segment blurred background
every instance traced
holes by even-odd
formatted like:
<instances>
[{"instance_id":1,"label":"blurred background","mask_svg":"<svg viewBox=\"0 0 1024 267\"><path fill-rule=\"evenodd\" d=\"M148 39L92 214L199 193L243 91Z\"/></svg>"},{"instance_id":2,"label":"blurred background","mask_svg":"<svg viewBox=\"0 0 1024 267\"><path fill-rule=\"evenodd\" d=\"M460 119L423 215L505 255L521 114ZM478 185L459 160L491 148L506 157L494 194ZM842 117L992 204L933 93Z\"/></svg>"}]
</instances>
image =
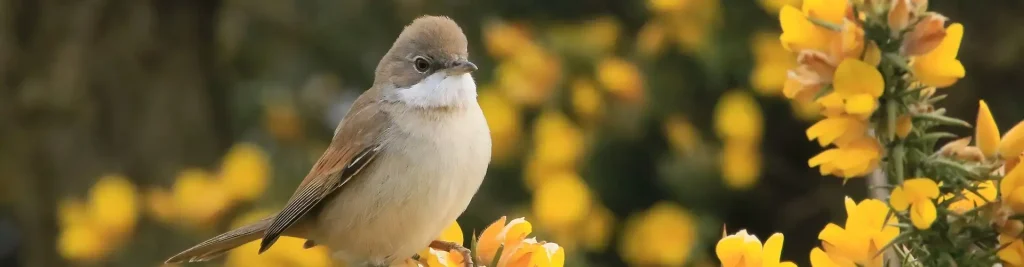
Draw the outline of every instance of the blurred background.
<instances>
[{"instance_id":1,"label":"blurred background","mask_svg":"<svg viewBox=\"0 0 1024 267\"><path fill-rule=\"evenodd\" d=\"M468 238L502 216L525 217L534 224L534 236L566 246L569 266L717 266L713 247L725 228L730 233L746 228L764 240L774 231L786 234L783 258L804 265L823 225L844 220L843 196L865 197L864 178L843 183L807 167L807 159L822 150L803 135L816 113L814 107L795 106L780 95L787 68L794 67L794 56L781 49L777 13L782 4L800 5L800 0L725 1L721 0L505 0L501 1L429 0L79 0L0 0L0 266L158 266L169 256L229 228L279 210L323 150L352 100L371 85L374 67L406 23L423 14L447 15L459 22L470 41L470 59L482 68L474 74L494 142L493 161L483 187L459 222ZM964 24L967 31L959 53L969 75L943 92L951 95L942 104L956 117L973 121L978 99L986 99L1002 126L1024 118L1024 27L1024 2L1015 0L931 2L932 9ZM196 266L327 266L326 250L301 248L301 240L284 239L268 253L257 257L253 246L242 247L221 261Z\"/></svg>"}]
</instances>

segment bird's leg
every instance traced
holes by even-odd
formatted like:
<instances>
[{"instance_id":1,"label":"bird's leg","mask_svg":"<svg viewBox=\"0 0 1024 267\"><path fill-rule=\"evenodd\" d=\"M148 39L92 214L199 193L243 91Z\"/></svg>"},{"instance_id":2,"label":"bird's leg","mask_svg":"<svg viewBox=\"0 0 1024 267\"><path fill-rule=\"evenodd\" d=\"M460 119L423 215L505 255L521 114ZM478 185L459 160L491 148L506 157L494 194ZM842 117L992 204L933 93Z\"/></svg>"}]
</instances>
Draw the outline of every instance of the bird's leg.
<instances>
[{"instance_id":1,"label":"bird's leg","mask_svg":"<svg viewBox=\"0 0 1024 267\"><path fill-rule=\"evenodd\" d=\"M463 255L464 262L464 267L474 267L471 251L467 248L463 246L453 242L443 241L439 240L435 240L430 243L430 248L446 251L451 251L453 250Z\"/></svg>"}]
</instances>

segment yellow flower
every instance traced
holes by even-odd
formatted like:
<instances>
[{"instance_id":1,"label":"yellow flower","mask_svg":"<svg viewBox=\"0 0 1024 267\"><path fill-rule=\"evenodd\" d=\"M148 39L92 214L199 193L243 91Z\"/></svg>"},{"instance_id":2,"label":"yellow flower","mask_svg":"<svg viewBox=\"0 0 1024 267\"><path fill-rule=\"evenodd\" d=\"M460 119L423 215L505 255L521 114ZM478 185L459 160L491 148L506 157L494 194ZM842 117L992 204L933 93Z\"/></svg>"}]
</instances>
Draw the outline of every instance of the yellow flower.
<instances>
[{"instance_id":1,"label":"yellow flower","mask_svg":"<svg viewBox=\"0 0 1024 267\"><path fill-rule=\"evenodd\" d=\"M909 206L912 224L919 229L928 229L936 219L937 215L934 200L939 197L939 189L936 182L928 178L915 178L904 181L902 185L893 189L890 196L890 203L897 211L902 212L907 211Z\"/></svg>"},{"instance_id":2,"label":"yellow flower","mask_svg":"<svg viewBox=\"0 0 1024 267\"><path fill-rule=\"evenodd\" d=\"M1016 267L1020 266L1024 266L1024 242L1019 237L1013 236L999 235L998 240L1001 247L1004 246L1006 247L997 251L998 258L1008 266Z\"/></svg>"},{"instance_id":3,"label":"yellow flower","mask_svg":"<svg viewBox=\"0 0 1024 267\"><path fill-rule=\"evenodd\" d=\"M857 266L851 260L844 257L840 255L831 255L825 252L820 248L816 247L811 250L810 256L811 266L814 267L853 267Z\"/></svg>"},{"instance_id":4,"label":"yellow flower","mask_svg":"<svg viewBox=\"0 0 1024 267\"><path fill-rule=\"evenodd\" d=\"M716 133L724 140L734 139L756 144L761 140L763 128L763 119L760 107L755 99L749 94L742 90L730 90L720 97L714 111L715 127Z\"/></svg>"},{"instance_id":5,"label":"yellow flower","mask_svg":"<svg viewBox=\"0 0 1024 267\"><path fill-rule=\"evenodd\" d=\"M830 174L836 176L844 178L850 178L862 176L867 174L874 170L877 166L881 156L881 148L876 139L869 137L865 137L852 141L848 144L837 144L836 148L828 149L809 159L808 163L810 167L820 166L819 168L822 175Z\"/></svg>"},{"instance_id":6,"label":"yellow flower","mask_svg":"<svg viewBox=\"0 0 1024 267\"><path fill-rule=\"evenodd\" d=\"M323 246L318 246L307 249L303 248L305 240L300 238L282 236L272 248L262 254L257 253L261 240L254 240L228 252L225 267L259 267L284 266L307 267L326 267L331 266L330 252ZM255 210L241 215L230 224L234 228L271 216L272 212L268 210Z\"/></svg>"},{"instance_id":7,"label":"yellow flower","mask_svg":"<svg viewBox=\"0 0 1024 267\"><path fill-rule=\"evenodd\" d=\"M819 264L830 262L837 263L841 266L851 266L842 263L851 262L863 266L873 267L882 266L882 257L877 253L900 233L899 227L893 226L898 222L894 216L889 216L889 209L884 202L874 199L866 199L856 204L851 198L845 197L845 204L847 217L844 227L829 223L817 236L822 242L823 253L828 256L823 259L821 253L811 251L811 259L814 266L828 266Z\"/></svg>"},{"instance_id":8,"label":"yellow flower","mask_svg":"<svg viewBox=\"0 0 1024 267\"><path fill-rule=\"evenodd\" d=\"M899 117L897 123L896 135L901 139L905 139L911 132L913 125L911 116L904 114Z\"/></svg>"},{"instance_id":9,"label":"yellow flower","mask_svg":"<svg viewBox=\"0 0 1024 267\"><path fill-rule=\"evenodd\" d=\"M240 143L235 145L228 151L223 160L221 168L221 179L224 188L233 200L250 201L257 199L266 189L269 182L270 170L270 161L265 153L257 145L246 143Z\"/></svg>"},{"instance_id":10,"label":"yellow flower","mask_svg":"<svg viewBox=\"0 0 1024 267\"><path fill-rule=\"evenodd\" d=\"M549 179L539 185L534 193L532 202L533 212L537 217L537 221L546 227L555 228L560 228L571 227L581 221L591 210L592 197L589 189L587 185L579 176L574 173L568 173L565 175L558 175L549 177Z\"/></svg>"},{"instance_id":11,"label":"yellow flower","mask_svg":"<svg viewBox=\"0 0 1024 267\"><path fill-rule=\"evenodd\" d=\"M901 32L909 26L911 17L910 4L910 0L893 0L893 7L889 10L887 22L890 29L894 35Z\"/></svg>"},{"instance_id":12,"label":"yellow flower","mask_svg":"<svg viewBox=\"0 0 1024 267\"><path fill-rule=\"evenodd\" d=\"M70 260L90 262L94 262L107 256L111 251L109 242L103 238L102 234L88 224L76 224L63 228L59 235L57 242L57 250L62 257Z\"/></svg>"},{"instance_id":13,"label":"yellow flower","mask_svg":"<svg viewBox=\"0 0 1024 267\"><path fill-rule=\"evenodd\" d=\"M184 221L193 226L201 226L206 225L211 222L228 208L230 204L230 198L227 191L223 188L221 184L214 180L208 172L198 169L187 169L180 172L177 177L172 189L172 193L175 204L178 207L179 215L183 217Z\"/></svg>"},{"instance_id":14,"label":"yellow flower","mask_svg":"<svg viewBox=\"0 0 1024 267\"><path fill-rule=\"evenodd\" d=\"M999 183L999 190L1002 202L1012 208L1015 213L1024 213L1024 168L1018 168L1014 167L1007 172Z\"/></svg>"},{"instance_id":15,"label":"yellow flower","mask_svg":"<svg viewBox=\"0 0 1024 267\"><path fill-rule=\"evenodd\" d=\"M884 85L884 81L880 72L874 67L862 61L854 59L846 59L841 62L836 70L834 81L835 93L842 97L845 102L845 112L865 118L869 117L877 107L877 98L881 96Z\"/></svg>"},{"instance_id":16,"label":"yellow flower","mask_svg":"<svg viewBox=\"0 0 1024 267\"><path fill-rule=\"evenodd\" d=\"M760 173L761 163L761 157L758 144L752 144L746 141L730 139L726 139L721 156L721 161L722 175L725 180L726 184L730 188L740 190L748 189L756 183Z\"/></svg>"},{"instance_id":17,"label":"yellow flower","mask_svg":"<svg viewBox=\"0 0 1024 267\"><path fill-rule=\"evenodd\" d=\"M838 33L816 25L807 18L810 17L823 20L838 25L842 25L846 5L845 1L835 0L808 0L803 3L803 11L788 5L783 7L778 15L783 32L780 38L785 49L796 52L803 50L808 50L829 51L830 44L834 38L838 38Z\"/></svg>"},{"instance_id":18,"label":"yellow flower","mask_svg":"<svg viewBox=\"0 0 1024 267\"><path fill-rule=\"evenodd\" d=\"M802 10L807 17L812 17L824 20L824 21L836 24L841 24L843 21L849 5L848 1L838 0L805 0L802 4Z\"/></svg>"},{"instance_id":19,"label":"yellow flower","mask_svg":"<svg viewBox=\"0 0 1024 267\"><path fill-rule=\"evenodd\" d=\"M769 95L777 95L781 93L784 84L787 78L787 71L797 66L791 54L782 47L777 38L779 34L775 33L758 33L753 38L752 50L755 58L754 66L749 78L753 89L762 94Z\"/></svg>"},{"instance_id":20,"label":"yellow flower","mask_svg":"<svg viewBox=\"0 0 1024 267\"><path fill-rule=\"evenodd\" d=\"M622 256L628 264L640 266L681 266L687 261L690 250L693 248L697 235L695 223L688 211L674 203L668 202L659 202L645 212L633 216L629 219L624 228L620 246Z\"/></svg>"},{"instance_id":21,"label":"yellow flower","mask_svg":"<svg viewBox=\"0 0 1024 267\"><path fill-rule=\"evenodd\" d=\"M802 0L759 0L758 2L762 8L769 12L773 14L777 14L783 6L790 5L795 6L799 6Z\"/></svg>"},{"instance_id":22,"label":"yellow flower","mask_svg":"<svg viewBox=\"0 0 1024 267\"><path fill-rule=\"evenodd\" d=\"M639 54L645 57L649 57L657 55L662 51L664 46L667 41L668 35L667 31L661 23L652 21L645 24L639 31L636 38L636 48Z\"/></svg>"},{"instance_id":23,"label":"yellow flower","mask_svg":"<svg viewBox=\"0 0 1024 267\"><path fill-rule=\"evenodd\" d=\"M502 162L511 158L517 150L521 127L521 116L516 105L494 90L481 90L477 99L486 119L492 140L502 140L499 142L493 142L492 147L492 159L496 162Z\"/></svg>"},{"instance_id":24,"label":"yellow flower","mask_svg":"<svg viewBox=\"0 0 1024 267\"><path fill-rule=\"evenodd\" d=\"M540 162L556 166L564 166L568 167L575 166L576 162L583 153L583 134L573 122L563 114L557 111L551 110L546 110L541 113L536 120L534 125L533 134L535 142L533 152Z\"/></svg>"},{"instance_id":25,"label":"yellow flower","mask_svg":"<svg viewBox=\"0 0 1024 267\"><path fill-rule=\"evenodd\" d=\"M648 0L648 7L651 11L658 12L668 13L673 12L677 12L685 10L689 5L693 1L683 0Z\"/></svg>"},{"instance_id":26,"label":"yellow flower","mask_svg":"<svg viewBox=\"0 0 1024 267\"><path fill-rule=\"evenodd\" d=\"M458 267L463 265L464 261L461 253L449 251L439 251L433 248L427 247L422 250L419 254L420 260L422 262L426 262L428 267ZM460 226L457 221L451 224L443 230L437 240L452 242L463 246L464 238L463 233ZM409 265L413 267L418 265Z\"/></svg>"},{"instance_id":27,"label":"yellow flower","mask_svg":"<svg viewBox=\"0 0 1024 267\"><path fill-rule=\"evenodd\" d=\"M747 234L746 230L741 230L735 234L727 236L718 241L716 248L716 253L723 266L732 267L745 267L749 266L754 267L758 266L765 267L777 267L788 266L797 267L794 263L788 261L780 262L780 258L783 247L784 236L780 233L775 233L765 242L763 246L756 236Z\"/></svg>"},{"instance_id":28,"label":"yellow flower","mask_svg":"<svg viewBox=\"0 0 1024 267\"><path fill-rule=\"evenodd\" d=\"M593 123L595 121L600 117L603 112L602 96L592 80L580 78L573 81L571 85L572 103L573 109L584 121ZM502 139L492 139L495 140L504 140Z\"/></svg>"},{"instance_id":29,"label":"yellow flower","mask_svg":"<svg viewBox=\"0 0 1024 267\"><path fill-rule=\"evenodd\" d=\"M1015 159L1024 152L1024 121L1021 121L1004 134L998 147L999 155L1004 159Z\"/></svg>"},{"instance_id":30,"label":"yellow flower","mask_svg":"<svg viewBox=\"0 0 1024 267\"><path fill-rule=\"evenodd\" d=\"M958 199L951 203L949 205L948 209L952 211L960 214L984 205L992 201L995 201L997 197L997 190L994 181L989 180L978 184L977 193L965 189L961 193L962 198ZM956 196L952 193L947 193L938 199L939 203L944 201L956 198Z\"/></svg>"},{"instance_id":31,"label":"yellow flower","mask_svg":"<svg viewBox=\"0 0 1024 267\"><path fill-rule=\"evenodd\" d=\"M524 29L521 25L499 21L492 21L484 24L483 30L485 49L493 56L500 58L507 57L515 53L522 47L532 44L528 31Z\"/></svg>"},{"instance_id":32,"label":"yellow flower","mask_svg":"<svg viewBox=\"0 0 1024 267\"><path fill-rule=\"evenodd\" d=\"M821 117L820 111L821 107L820 105L814 102L808 101L795 101L789 101L789 104L794 116L799 119L805 121L812 121L817 119Z\"/></svg>"},{"instance_id":33,"label":"yellow flower","mask_svg":"<svg viewBox=\"0 0 1024 267\"><path fill-rule=\"evenodd\" d=\"M806 130L806 135L809 140L817 139L819 144L824 147L830 144L847 145L855 141L864 139L868 128L868 123L856 117L847 115L840 115L838 116L828 117L814 124Z\"/></svg>"},{"instance_id":34,"label":"yellow flower","mask_svg":"<svg viewBox=\"0 0 1024 267\"><path fill-rule=\"evenodd\" d=\"M666 118L663 128L668 141L673 149L678 153L682 155L690 155L695 152L697 148L702 142L700 134L697 130L686 118L681 115L674 114Z\"/></svg>"},{"instance_id":35,"label":"yellow flower","mask_svg":"<svg viewBox=\"0 0 1024 267\"><path fill-rule=\"evenodd\" d=\"M496 257L500 256L499 261L507 261L507 255L511 255L516 247L525 240L528 235L532 232L532 225L523 218L512 219L506 226L506 217L502 216L501 218L490 225L481 232L477 242L477 254L481 261L489 263ZM496 255L500 247L505 247L502 250L502 255Z\"/></svg>"},{"instance_id":36,"label":"yellow flower","mask_svg":"<svg viewBox=\"0 0 1024 267\"><path fill-rule=\"evenodd\" d=\"M103 177L90 189L89 198L89 216L100 230L107 234L117 237L132 231L137 221L136 189L126 177L119 175L108 175Z\"/></svg>"},{"instance_id":37,"label":"yellow flower","mask_svg":"<svg viewBox=\"0 0 1024 267\"><path fill-rule=\"evenodd\" d=\"M497 267L564 267L565 255L564 249L555 243L545 242L539 242L532 238L524 240L519 246L514 249L514 252L508 255L508 261L501 260Z\"/></svg>"},{"instance_id":38,"label":"yellow flower","mask_svg":"<svg viewBox=\"0 0 1024 267\"><path fill-rule=\"evenodd\" d=\"M962 25L958 23L954 23L946 29L946 35L938 46L926 54L916 57L912 64L913 73L919 81L927 85L942 88L950 86L959 79L965 77L965 70L960 61L956 59L962 37L964 33L964 29Z\"/></svg>"},{"instance_id":39,"label":"yellow flower","mask_svg":"<svg viewBox=\"0 0 1024 267\"><path fill-rule=\"evenodd\" d=\"M987 158L994 158L997 152L997 149L1000 142L1000 135L998 127L991 113L987 104L983 100L979 100L979 108L976 121L975 131L975 140L976 144L981 150Z\"/></svg>"},{"instance_id":40,"label":"yellow flower","mask_svg":"<svg viewBox=\"0 0 1024 267\"><path fill-rule=\"evenodd\" d=\"M932 51L941 44L947 35L947 32L944 26L947 18L941 15L934 13L929 13L921 19L909 33L904 37L904 41L901 47L901 51L908 55L913 56L923 55Z\"/></svg>"},{"instance_id":41,"label":"yellow flower","mask_svg":"<svg viewBox=\"0 0 1024 267\"><path fill-rule=\"evenodd\" d=\"M532 44L528 44L515 48L515 54L498 64L495 70L495 74L498 85L507 97L519 104L529 106L535 106L544 103L550 96L556 84L561 77L561 64L558 58L542 47Z\"/></svg>"},{"instance_id":42,"label":"yellow flower","mask_svg":"<svg viewBox=\"0 0 1024 267\"><path fill-rule=\"evenodd\" d=\"M638 67L632 63L622 59L612 57L601 60L596 70L598 81L615 96L629 103L636 103L642 101L644 97L643 84L643 77Z\"/></svg>"}]
</instances>

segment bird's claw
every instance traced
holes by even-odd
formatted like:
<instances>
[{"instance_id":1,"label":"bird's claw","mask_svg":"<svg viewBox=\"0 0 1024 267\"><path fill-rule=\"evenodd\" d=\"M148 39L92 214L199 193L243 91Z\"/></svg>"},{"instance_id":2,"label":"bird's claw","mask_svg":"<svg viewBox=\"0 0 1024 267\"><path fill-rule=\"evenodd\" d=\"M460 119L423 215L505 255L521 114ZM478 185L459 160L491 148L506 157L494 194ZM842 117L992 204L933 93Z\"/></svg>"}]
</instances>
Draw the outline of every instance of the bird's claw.
<instances>
[{"instance_id":1,"label":"bird's claw","mask_svg":"<svg viewBox=\"0 0 1024 267\"><path fill-rule=\"evenodd\" d=\"M463 255L464 262L464 267L474 267L471 251L467 248L454 242L436 240L431 242L430 247L436 249L446 251L455 251Z\"/></svg>"}]
</instances>

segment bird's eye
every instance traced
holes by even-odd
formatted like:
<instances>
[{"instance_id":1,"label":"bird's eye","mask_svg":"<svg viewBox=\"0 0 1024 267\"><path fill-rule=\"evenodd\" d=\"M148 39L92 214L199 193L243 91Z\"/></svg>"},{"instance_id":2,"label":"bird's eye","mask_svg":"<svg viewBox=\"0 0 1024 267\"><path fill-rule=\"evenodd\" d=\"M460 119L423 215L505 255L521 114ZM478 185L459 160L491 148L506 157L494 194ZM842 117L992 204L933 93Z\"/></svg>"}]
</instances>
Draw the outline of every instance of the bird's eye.
<instances>
[{"instance_id":1,"label":"bird's eye","mask_svg":"<svg viewBox=\"0 0 1024 267\"><path fill-rule=\"evenodd\" d=\"M416 57L414 61L414 66L417 71L421 73L424 73L428 71L430 67L430 62L426 59L422 57Z\"/></svg>"}]
</instances>

